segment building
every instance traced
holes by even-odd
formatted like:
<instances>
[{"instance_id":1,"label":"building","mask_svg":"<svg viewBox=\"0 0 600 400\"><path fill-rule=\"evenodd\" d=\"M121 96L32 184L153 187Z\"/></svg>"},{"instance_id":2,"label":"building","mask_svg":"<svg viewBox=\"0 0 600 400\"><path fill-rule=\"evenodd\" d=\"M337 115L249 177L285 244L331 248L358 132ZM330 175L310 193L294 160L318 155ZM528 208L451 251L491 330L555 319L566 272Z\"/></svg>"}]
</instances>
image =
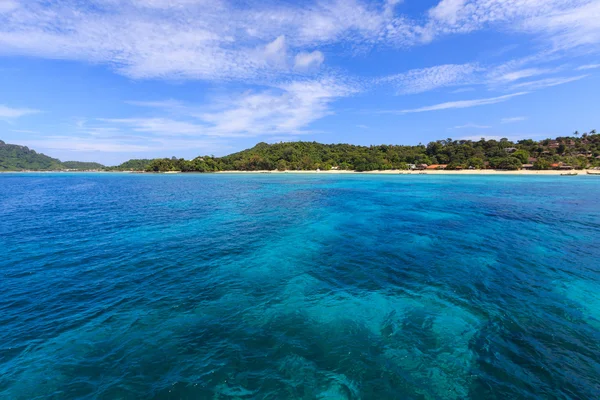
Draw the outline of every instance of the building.
<instances>
[{"instance_id":1,"label":"building","mask_svg":"<svg viewBox=\"0 0 600 400\"><path fill-rule=\"evenodd\" d=\"M529 170L533 169L533 164L523 164L522 167L522 169Z\"/></svg>"},{"instance_id":2,"label":"building","mask_svg":"<svg viewBox=\"0 0 600 400\"><path fill-rule=\"evenodd\" d=\"M448 164L434 164L427 166L426 169L431 170L441 170L446 169L447 165Z\"/></svg>"},{"instance_id":3,"label":"building","mask_svg":"<svg viewBox=\"0 0 600 400\"><path fill-rule=\"evenodd\" d=\"M517 148L513 147L509 147L504 149L507 153L513 153L517 151Z\"/></svg>"}]
</instances>

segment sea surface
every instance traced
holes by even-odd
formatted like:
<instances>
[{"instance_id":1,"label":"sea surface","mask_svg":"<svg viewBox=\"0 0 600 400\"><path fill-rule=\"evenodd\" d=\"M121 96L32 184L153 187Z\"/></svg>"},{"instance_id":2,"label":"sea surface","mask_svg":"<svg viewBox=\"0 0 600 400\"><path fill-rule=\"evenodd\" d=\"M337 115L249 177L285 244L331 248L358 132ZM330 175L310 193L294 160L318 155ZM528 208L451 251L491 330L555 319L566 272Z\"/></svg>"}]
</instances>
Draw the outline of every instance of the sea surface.
<instances>
[{"instance_id":1,"label":"sea surface","mask_svg":"<svg viewBox=\"0 0 600 400\"><path fill-rule=\"evenodd\" d=\"M78 174L0 174L0 399L600 399L600 177L344 175L201 175Z\"/></svg>"}]
</instances>

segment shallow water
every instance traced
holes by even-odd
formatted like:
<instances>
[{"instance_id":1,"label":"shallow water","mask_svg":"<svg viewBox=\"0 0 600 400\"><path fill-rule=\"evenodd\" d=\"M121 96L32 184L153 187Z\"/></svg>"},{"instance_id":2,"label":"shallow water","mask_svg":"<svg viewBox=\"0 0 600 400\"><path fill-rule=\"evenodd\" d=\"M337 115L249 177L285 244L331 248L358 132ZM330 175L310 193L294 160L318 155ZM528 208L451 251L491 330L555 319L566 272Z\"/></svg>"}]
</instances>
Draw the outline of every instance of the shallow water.
<instances>
[{"instance_id":1,"label":"shallow water","mask_svg":"<svg viewBox=\"0 0 600 400\"><path fill-rule=\"evenodd\" d=\"M0 174L0 398L13 399L52 398L169 399L600 399L600 179L595 177L465 176L203 175L47 174Z\"/></svg>"}]
</instances>

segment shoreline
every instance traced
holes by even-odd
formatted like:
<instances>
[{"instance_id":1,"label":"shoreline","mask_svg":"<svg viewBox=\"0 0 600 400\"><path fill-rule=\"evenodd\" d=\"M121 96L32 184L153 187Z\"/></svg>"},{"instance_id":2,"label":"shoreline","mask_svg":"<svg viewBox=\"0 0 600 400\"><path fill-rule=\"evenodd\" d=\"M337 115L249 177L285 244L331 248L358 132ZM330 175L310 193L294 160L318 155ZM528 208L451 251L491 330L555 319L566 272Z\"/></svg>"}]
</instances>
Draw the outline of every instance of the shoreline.
<instances>
[{"instance_id":1,"label":"shoreline","mask_svg":"<svg viewBox=\"0 0 600 400\"><path fill-rule=\"evenodd\" d=\"M600 170L570 170L566 171L556 170L518 170L514 171L506 170L461 170L457 171L453 170L425 170L419 171L397 170L386 170L364 171L365 172L342 170L318 171L225 171L213 172L216 174L321 174L332 175L341 174L386 175L530 175L534 176L536 175L559 176L566 173L577 173L577 176L587 176L589 171L600 176Z\"/></svg>"},{"instance_id":2,"label":"shoreline","mask_svg":"<svg viewBox=\"0 0 600 400\"><path fill-rule=\"evenodd\" d=\"M587 169L585 170L508 170L418 170L413 171L407 170L384 170L364 171L342 170L319 171L313 170L291 171L270 171L266 170L248 171L233 171L201 172L182 172L178 171L156 172L134 171L0 171L0 174L53 174L90 173L109 174L113 173L118 174L161 174L165 175L206 174L222 174L226 175L239 174L313 174L336 175L459 175L498 175L563 176L563 174L575 173L578 174L569 176L588 176L587 172L593 172L589 175L596 175L600 176L600 170Z\"/></svg>"}]
</instances>

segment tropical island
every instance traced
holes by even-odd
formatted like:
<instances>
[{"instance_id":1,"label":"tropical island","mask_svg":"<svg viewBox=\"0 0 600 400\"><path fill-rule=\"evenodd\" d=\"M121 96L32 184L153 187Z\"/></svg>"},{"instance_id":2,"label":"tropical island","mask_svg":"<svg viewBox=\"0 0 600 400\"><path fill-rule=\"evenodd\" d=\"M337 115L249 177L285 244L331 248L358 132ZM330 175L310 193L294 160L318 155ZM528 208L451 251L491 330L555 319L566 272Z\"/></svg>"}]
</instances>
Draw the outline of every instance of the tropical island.
<instances>
[{"instance_id":1,"label":"tropical island","mask_svg":"<svg viewBox=\"0 0 600 400\"><path fill-rule=\"evenodd\" d=\"M347 144L322 144L314 142L285 142L272 144L260 143L250 149L222 157L200 156L190 160L179 158L164 158L149 160L130 160L116 167L107 168L107 170L161 172L179 171L184 172L257 171L327 171L331 170L346 171L374 171L423 169L446 170L481 169L519 170L524 169L540 170L579 169L600 167L600 135L594 129L590 133L537 141L529 139L513 142L507 139L493 140L482 139L478 141L446 139L414 146L392 145L362 146Z\"/></svg>"},{"instance_id":2,"label":"tropical island","mask_svg":"<svg viewBox=\"0 0 600 400\"><path fill-rule=\"evenodd\" d=\"M538 141L527 139L514 142L507 139L493 140L482 139L478 141L445 139L418 145L386 145L362 146L347 144L323 144L315 142L284 142L272 144L260 143L252 148L222 157L200 156L190 160L181 158L133 159L114 167L106 167L99 163L63 162L18 145L10 145L0 141L0 171L32 170L37 171L90 171L179 172L273 171L347 171L438 170L454 171L459 170L506 170L510 171L527 170L565 170L595 168L600 167L600 135L594 130L587 133Z\"/></svg>"}]
</instances>

